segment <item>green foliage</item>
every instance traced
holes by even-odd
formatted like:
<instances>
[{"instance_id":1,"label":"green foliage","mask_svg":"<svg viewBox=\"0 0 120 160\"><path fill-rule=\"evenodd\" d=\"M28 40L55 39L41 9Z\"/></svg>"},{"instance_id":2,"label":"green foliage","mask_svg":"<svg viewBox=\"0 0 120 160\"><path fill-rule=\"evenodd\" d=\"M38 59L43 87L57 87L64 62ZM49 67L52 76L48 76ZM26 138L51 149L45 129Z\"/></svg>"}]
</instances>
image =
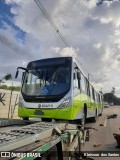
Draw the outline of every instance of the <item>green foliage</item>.
<instances>
[{"instance_id":1,"label":"green foliage","mask_svg":"<svg viewBox=\"0 0 120 160\"><path fill-rule=\"evenodd\" d=\"M7 85L2 85L1 87L0 85L0 89L7 89Z\"/></svg>"},{"instance_id":2,"label":"green foliage","mask_svg":"<svg viewBox=\"0 0 120 160\"><path fill-rule=\"evenodd\" d=\"M7 80L11 80L12 79L12 75L10 74L8 74L4 76L3 79L7 81Z\"/></svg>"},{"instance_id":3,"label":"green foliage","mask_svg":"<svg viewBox=\"0 0 120 160\"><path fill-rule=\"evenodd\" d=\"M113 105L120 105L120 98L119 98L113 94L115 93L113 92L109 93L105 93L104 96L104 101L110 103L108 104L113 103L115 104Z\"/></svg>"},{"instance_id":4,"label":"green foliage","mask_svg":"<svg viewBox=\"0 0 120 160\"><path fill-rule=\"evenodd\" d=\"M12 79L12 75L8 73L9 74L6 74L1 80L0 78L0 83L4 83L4 79L5 81L10 80Z\"/></svg>"},{"instance_id":5,"label":"green foliage","mask_svg":"<svg viewBox=\"0 0 120 160\"><path fill-rule=\"evenodd\" d=\"M9 90L20 91L20 87L18 86L13 86L1 85L0 88L1 89Z\"/></svg>"}]
</instances>

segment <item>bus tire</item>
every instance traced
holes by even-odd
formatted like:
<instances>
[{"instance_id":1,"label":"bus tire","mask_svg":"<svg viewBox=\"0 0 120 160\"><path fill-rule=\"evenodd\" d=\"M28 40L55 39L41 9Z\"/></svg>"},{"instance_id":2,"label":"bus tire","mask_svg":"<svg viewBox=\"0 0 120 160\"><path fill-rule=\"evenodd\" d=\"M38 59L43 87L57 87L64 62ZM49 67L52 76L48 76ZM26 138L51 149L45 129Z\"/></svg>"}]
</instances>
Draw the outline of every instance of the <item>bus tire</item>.
<instances>
[{"instance_id":1,"label":"bus tire","mask_svg":"<svg viewBox=\"0 0 120 160\"><path fill-rule=\"evenodd\" d=\"M22 117L22 120L29 120L29 117Z\"/></svg>"},{"instance_id":2,"label":"bus tire","mask_svg":"<svg viewBox=\"0 0 120 160\"><path fill-rule=\"evenodd\" d=\"M102 116L102 113L100 113L99 116Z\"/></svg>"},{"instance_id":3,"label":"bus tire","mask_svg":"<svg viewBox=\"0 0 120 160\"><path fill-rule=\"evenodd\" d=\"M102 116L102 109L101 112L99 115L100 116Z\"/></svg>"},{"instance_id":4,"label":"bus tire","mask_svg":"<svg viewBox=\"0 0 120 160\"><path fill-rule=\"evenodd\" d=\"M95 115L92 119L95 124L97 117L97 108L95 111Z\"/></svg>"},{"instance_id":5,"label":"bus tire","mask_svg":"<svg viewBox=\"0 0 120 160\"><path fill-rule=\"evenodd\" d=\"M82 115L81 121L81 125L84 126L85 124L86 119L86 115L85 110L83 110Z\"/></svg>"},{"instance_id":6,"label":"bus tire","mask_svg":"<svg viewBox=\"0 0 120 160\"><path fill-rule=\"evenodd\" d=\"M58 160L59 156L58 158L57 147L56 145L54 146L44 153L43 152L43 156L42 154L40 160Z\"/></svg>"}]
</instances>

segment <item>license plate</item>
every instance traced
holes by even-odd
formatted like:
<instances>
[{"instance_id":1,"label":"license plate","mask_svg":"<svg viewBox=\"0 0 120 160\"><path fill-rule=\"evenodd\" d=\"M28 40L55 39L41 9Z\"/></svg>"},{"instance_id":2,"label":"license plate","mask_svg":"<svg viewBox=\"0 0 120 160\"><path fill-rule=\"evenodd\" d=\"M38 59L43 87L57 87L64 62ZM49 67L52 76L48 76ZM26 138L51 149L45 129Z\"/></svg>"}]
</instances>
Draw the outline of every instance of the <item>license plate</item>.
<instances>
[{"instance_id":1,"label":"license plate","mask_svg":"<svg viewBox=\"0 0 120 160\"><path fill-rule=\"evenodd\" d=\"M44 112L37 110L35 110L34 114L37 115L44 115Z\"/></svg>"}]
</instances>

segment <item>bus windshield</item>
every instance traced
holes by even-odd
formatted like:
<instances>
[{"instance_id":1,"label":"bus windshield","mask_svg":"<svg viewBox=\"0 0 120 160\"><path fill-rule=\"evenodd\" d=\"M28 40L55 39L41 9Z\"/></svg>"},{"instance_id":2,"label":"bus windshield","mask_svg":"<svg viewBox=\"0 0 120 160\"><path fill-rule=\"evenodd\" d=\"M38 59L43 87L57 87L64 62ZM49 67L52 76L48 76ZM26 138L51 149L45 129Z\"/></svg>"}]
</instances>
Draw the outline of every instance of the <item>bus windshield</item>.
<instances>
[{"instance_id":1,"label":"bus windshield","mask_svg":"<svg viewBox=\"0 0 120 160\"><path fill-rule=\"evenodd\" d=\"M36 68L30 69L29 70L29 71L25 73L25 77L23 81L22 89L22 93L27 96L47 96L58 95L63 94L69 91L70 87L71 71L70 63L66 63L68 64L61 65L41 66Z\"/></svg>"}]
</instances>

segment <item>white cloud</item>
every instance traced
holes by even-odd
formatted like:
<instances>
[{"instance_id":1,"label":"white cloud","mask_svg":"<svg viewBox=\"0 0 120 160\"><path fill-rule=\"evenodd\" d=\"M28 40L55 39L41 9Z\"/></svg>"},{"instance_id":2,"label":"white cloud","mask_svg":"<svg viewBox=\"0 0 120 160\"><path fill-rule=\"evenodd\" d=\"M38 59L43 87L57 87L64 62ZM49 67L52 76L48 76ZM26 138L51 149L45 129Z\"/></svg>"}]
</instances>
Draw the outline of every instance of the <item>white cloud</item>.
<instances>
[{"instance_id":1,"label":"white cloud","mask_svg":"<svg viewBox=\"0 0 120 160\"><path fill-rule=\"evenodd\" d=\"M51 52L52 50L55 54L60 55L64 57L65 56L69 56L76 57L78 53L79 49L75 49L71 47L70 48L68 47L60 49L61 48L55 47L56 48L52 47L51 48Z\"/></svg>"},{"instance_id":2,"label":"white cloud","mask_svg":"<svg viewBox=\"0 0 120 160\"><path fill-rule=\"evenodd\" d=\"M100 43L96 43L92 46L95 48L99 49L100 48L102 44Z\"/></svg>"},{"instance_id":3,"label":"white cloud","mask_svg":"<svg viewBox=\"0 0 120 160\"><path fill-rule=\"evenodd\" d=\"M69 43L71 47L69 48L65 46L58 35L49 23L33 0L26 1L20 0L6 0L6 4L15 3L17 4L12 6L11 12L15 15L14 19L14 23L24 31L26 35L23 47L24 51L35 56L35 59L39 59L44 58L58 56L72 56L76 55L80 60L81 58L82 63L88 71L90 73L101 73L101 77L108 72L110 76L105 79L103 78L99 83L100 88L103 87L105 88L112 87L112 85L103 82L108 82L112 79L116 80L116 79L120 78L119 75L120 70L118 69L119 65L120 41L120 30L119 32L120 20L119 16L120 12L120 2L104 3L99 6L96 5L95 0L87 1L75 0L77 1L67 0L50 0L52 1L45 0L41 0L41 2L44 6L50 16L57 26L58 28ZM6 36L8 37L16 43L18 43L15 37L16 33L8 27L5 31ZM16 67L18 63L17 60L18 60L20 64L24 63L23 60L17 59L16 55ZM4 49L2 56L3 60L5 56L5 50L2 46L2 50ZM94 76L95 81L99 78ZM11 63L14 62L10 58ZM92 77L90 81L94 81Z\"/></svg>"},{"instance_id":4,"label":"white cloud","mask_svg":"<svg viewBox=\"0 0 120 160\"><path fill-rule=\"evenodd\" d=\"M58 53L60 52L60 48L58 47L51 47L51 51L55 51L53 52Z\"/></svg>"},{"instance_id":5,"label":"white cloud","mask_svg":"<svg viewBox=\"0 0 120 160\"><path fill-rule=\"evenodd\" d=\"M120 60L120 55L116 55L118 56L116 57L119 62Z\"/></svg>"},{"instance_id":6,"label":"white cloud","mask_svg":"<svg viewBox=\"0 0 120 160\"><path fill-rule=\"evenodd\" d=\"M103 17L101 18L100 19L101 23L106 24L112 22L112 17L110 17L107 19Z\"/></svg>"}]
</instances>

